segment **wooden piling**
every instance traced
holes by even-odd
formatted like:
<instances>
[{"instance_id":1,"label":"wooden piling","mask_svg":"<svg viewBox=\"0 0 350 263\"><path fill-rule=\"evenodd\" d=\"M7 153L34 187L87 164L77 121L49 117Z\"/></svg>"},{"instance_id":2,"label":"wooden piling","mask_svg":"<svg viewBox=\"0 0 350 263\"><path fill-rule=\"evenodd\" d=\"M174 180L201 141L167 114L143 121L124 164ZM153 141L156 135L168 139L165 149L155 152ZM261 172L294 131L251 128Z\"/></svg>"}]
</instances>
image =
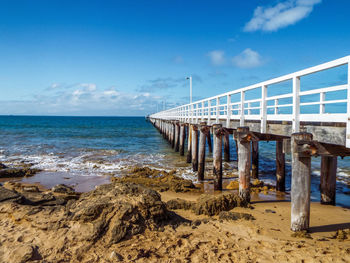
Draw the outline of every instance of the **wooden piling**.
<instances>
[{"instance_id":1,"label":"wooden piling","mask_svg":"<svg viewBox=\"0 0 350 263\"><path fill-rule=\"evenodd\" d=\"M336 195L336 182L337 160L337 156L322 156L321 159L321 169L320 188L321 200L321 204L331 205L335 205Z\"/></svg>"},{"instance_id":2,"label":"wooden piling","mask_svg":"<svg viewBox=\"0 0 350 263\"><path fill-rule=\"evenodd\" d=\"M250 179L251 157L251 144L248 137L249 127L238 127L237 130L238 157L238 161L239 183L239 194L242 199L246 202L250 202Z\"/></svg>"},{"instance_id":3,"label":"wooden piling","mask_svg":"<svg viewBox=\"0 0 350 263\"><path fill-rule=\"evenodd\" d=\"M308 141L312 141L312 134L304 132L301 133L296 133L292 134L291 139L292 163L292 174L291 197L291 231L297 231L306 230L309 228L310 214L310 198L311 176L311 156L306 154L300 154L300 147L297 143L298 140Z\"/></svg>"},{"instance_id":4,"label":"wooden piling","mask_svg":"<svg viewBox=\"0 0 350 263\"><path fill-rule=\"evenodd\" d=\"M238 163L238 143L236 138L233 140L235 140L235 144L236 154L236 159Z\"/></svg>"},{"instance_id":5,"label":"wooden piling","mask_svg":"<svg viewBox=\"0 0 350 263\"><path fill-rule=\"evenodd\" d=\"M207 138L208 148L209 153L212 153L212 146L211 133L211 129L209 129L207 134Z\"/></svg>"},{"instance_id":6,"label":"wooden piling","mask_svg":"<svg viewBox=\"0 0 350 263\"><path fill-rule=\"evenodd\" d=\"M214 184L214 190L222 190L222 136L224 133L221 124L214 124L213 127L214 145L213 160L213 164Z\"/></svg>"},{"instance_id":7,"label":"wooden piling","mask_svg":"<svg viewBox=\"0 0 350 263\"><path fill-rule=\"evenodd\" d=\"M185 125L181 123L180 125L180 129L179 146L179 151L181 156L184 156L185 139L186 138Z\"/></svg>"},{"instance_id":8,"label":"wooden piling","mask_svg":"<svg viewBox=\"0 0 350 263\"><path fill-rule=\"evenodd\" d=\"M279 140L280 141L276 141L276 190L281 192L285 192L285 155L283 152L283 141Z\"/></svg>"},{"instance_id":9,"label":"wooden piling","mask_svg":"<svg viewBox=\"0 0 350 263\"><path fill-rule=\"evenodd\" d=\"M192 125L192 144L191 148L192 152L192 167L193 171L198 171L198 128L196 125Z\"/></svg>"},{"instance_id":10,"label":"wooden piling","mask_svg":"<svg viewBox=\"0 0 350 263\"><path fill-rule=\"evenodd\" d=\"M224 160L225 162L229 162L230 160L230 154L229 137L229 132L225 130L224 137L223 135L224 145Z\"/></svg>"},{"instance_id":11,"label":"wooden piling","mask_svg":"<svg viewBox=\"0 0 350 263\"><path fill-rule=\"evenodd\" d=\"M187 135L188 133L187 148L188 146L187 155L187 160L186 158L187 163L191 163L192 157L191 149L192 145L192 126L190 123L188 126L188 130Z\"/></svg>"},{"instance_id":12,"label":"wooden piling","mask_svg":"<svg viewBox=\"0 0 350 263\"><path fill-rule=\"evenodd\" d=\"M199 164L198 165L198 179L199 181L203 181L204 180L205 162L205 158L206 142L207 134L209 130L209 128L210 127L206 126L206 122L202 122L201 121L199 130L200 132L199 144L198 159Z\"/></svg>"},{"instance_id":13,"label":"wooden piling","mask_svg":"<svg viewBox=\"0 0 350 263\"><path fill-rule=\"evenodd\" d=\"M252 141L251 145L252 147L252 178L254 179L258 179L259 177L259 142L257 141Z\"/></svg>"},{"instance_id":14,"label":"wooden piling","mask_svg":"<svg viewBox=\"0 0 350 263\"><path fill-rule=\"evenodd\" d=\"M175 126L173 122L170 123L171 127L170 125L171 129L171 140L170 138L171 143L171 147L174 148L175 146Z\"/></svg>"},{"instance_id":15,"label":"wooden piling","mask_svg":"<svg viewBox=\"0 0 350 263\"><path fill-rule=\"evenodd\" d=\"M174 126L175 128L175 137L174 141L175 147L174 145L175 152L178 152L179 150L179 145L180 131L180 127L179 122L175 122Z\"/></svg>"}]
</instances>

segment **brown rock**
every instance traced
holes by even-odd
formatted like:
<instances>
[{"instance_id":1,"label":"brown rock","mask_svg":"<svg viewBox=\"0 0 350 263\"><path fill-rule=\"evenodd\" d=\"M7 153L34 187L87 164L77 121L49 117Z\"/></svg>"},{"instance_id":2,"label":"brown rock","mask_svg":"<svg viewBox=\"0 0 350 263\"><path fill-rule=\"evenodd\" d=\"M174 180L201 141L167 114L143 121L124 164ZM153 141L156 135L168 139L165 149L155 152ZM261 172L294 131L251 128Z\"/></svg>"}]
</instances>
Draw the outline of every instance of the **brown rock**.
<instances>
[{"instance_id":1,"label":"brown rock","mask_svg":"<svg viewBox=\"0 0 350 263\"><path fill-rule=\"evenodd\" d=\"M193 208L194 211L196 215L203 214L211 216L216 215L217 215L222 211L228 211L234 208L235 207L246 207L248 204L245 203L237 194L233 193L224 193L226 194L221 194L217 196L207 195L201 195L198 199L196 204Z\"/></svg>"}]
</instances>

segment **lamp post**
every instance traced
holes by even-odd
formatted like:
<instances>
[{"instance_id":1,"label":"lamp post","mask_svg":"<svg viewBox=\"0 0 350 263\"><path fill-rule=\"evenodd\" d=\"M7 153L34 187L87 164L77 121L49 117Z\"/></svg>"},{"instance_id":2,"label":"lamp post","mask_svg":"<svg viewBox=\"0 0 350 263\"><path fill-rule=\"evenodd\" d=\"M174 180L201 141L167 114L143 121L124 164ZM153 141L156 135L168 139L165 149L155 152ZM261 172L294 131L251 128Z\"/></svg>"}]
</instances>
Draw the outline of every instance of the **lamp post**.
<instances>
[{"instance_id":1,"label":"lamp post","mask_svg":"<svg viewBox=\"0 0 350 263\"><path fill-rule=\"evenodd\" d=\"M188 79L190 80L190 103L192 103L192 76L185 78Z\"/></svg>"}]
</instances>

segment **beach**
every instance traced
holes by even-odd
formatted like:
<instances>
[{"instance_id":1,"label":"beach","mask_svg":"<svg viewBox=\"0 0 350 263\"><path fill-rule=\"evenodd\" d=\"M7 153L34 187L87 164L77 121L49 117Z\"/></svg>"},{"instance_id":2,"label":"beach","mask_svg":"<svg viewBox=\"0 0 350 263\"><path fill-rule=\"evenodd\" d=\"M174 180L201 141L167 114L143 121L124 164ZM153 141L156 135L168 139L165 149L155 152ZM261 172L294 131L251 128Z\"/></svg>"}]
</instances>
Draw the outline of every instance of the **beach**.
<instances>
[{"instance_id":1,"label":"beach","mask_svg":"<svg viewBox=\"0 0 350 263\"><path fill-rule=\"evenodd\" d=\"M15 191L18 195L0 203L0 220L1 236L0 260L4 262L189 262L350 262L350 234L350 209L333 206L326 206L315 202L311 203L311 220L310 231L297 233L290 231L290 202L286 200L275 201L276 193L271 189L268 194L269 198L264 198L266 193L254 195L251 204L230 203L228 197L236 197L235 193L229 191L203 196L201 188L184 179L177 179L176 173L170 174L161 172L165 180L152 176L160 171L142 168L133 168L129 176L98 187L93 191L82 194L75 193L72 188L34 189L32 184L12 183L5 183L3 188ZM135 181L140 182L140 178L144 179L145 187L131 183ZM183 206L184 202L191 204L192 208Z\"/></svg>"}]
</instances>

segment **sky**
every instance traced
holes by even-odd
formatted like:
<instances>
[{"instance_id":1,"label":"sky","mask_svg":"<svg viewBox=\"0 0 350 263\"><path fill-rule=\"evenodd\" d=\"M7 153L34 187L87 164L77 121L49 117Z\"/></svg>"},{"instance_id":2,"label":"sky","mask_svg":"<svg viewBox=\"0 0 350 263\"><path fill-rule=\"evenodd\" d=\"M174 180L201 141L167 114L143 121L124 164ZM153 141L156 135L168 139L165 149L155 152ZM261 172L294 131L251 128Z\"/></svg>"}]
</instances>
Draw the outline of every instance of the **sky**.
<instances>
[{"instance_id":1,"label":"sky","mask_svg":"<svg viewBox=\"0 0 350 263\"><path fill-rule=\"evenodd\" d=\"M189 82L185 77L193 75L193 101L233 90L345 56L350 55L350 22L348 14L350 1L346 0L235 0L225 1L157 0L99 1L33 0L0 0L0 115L58 115L91 116L141 116L189 102ZM339 78L347 78L342 72Z\"/></svg>"}]
</instances>

